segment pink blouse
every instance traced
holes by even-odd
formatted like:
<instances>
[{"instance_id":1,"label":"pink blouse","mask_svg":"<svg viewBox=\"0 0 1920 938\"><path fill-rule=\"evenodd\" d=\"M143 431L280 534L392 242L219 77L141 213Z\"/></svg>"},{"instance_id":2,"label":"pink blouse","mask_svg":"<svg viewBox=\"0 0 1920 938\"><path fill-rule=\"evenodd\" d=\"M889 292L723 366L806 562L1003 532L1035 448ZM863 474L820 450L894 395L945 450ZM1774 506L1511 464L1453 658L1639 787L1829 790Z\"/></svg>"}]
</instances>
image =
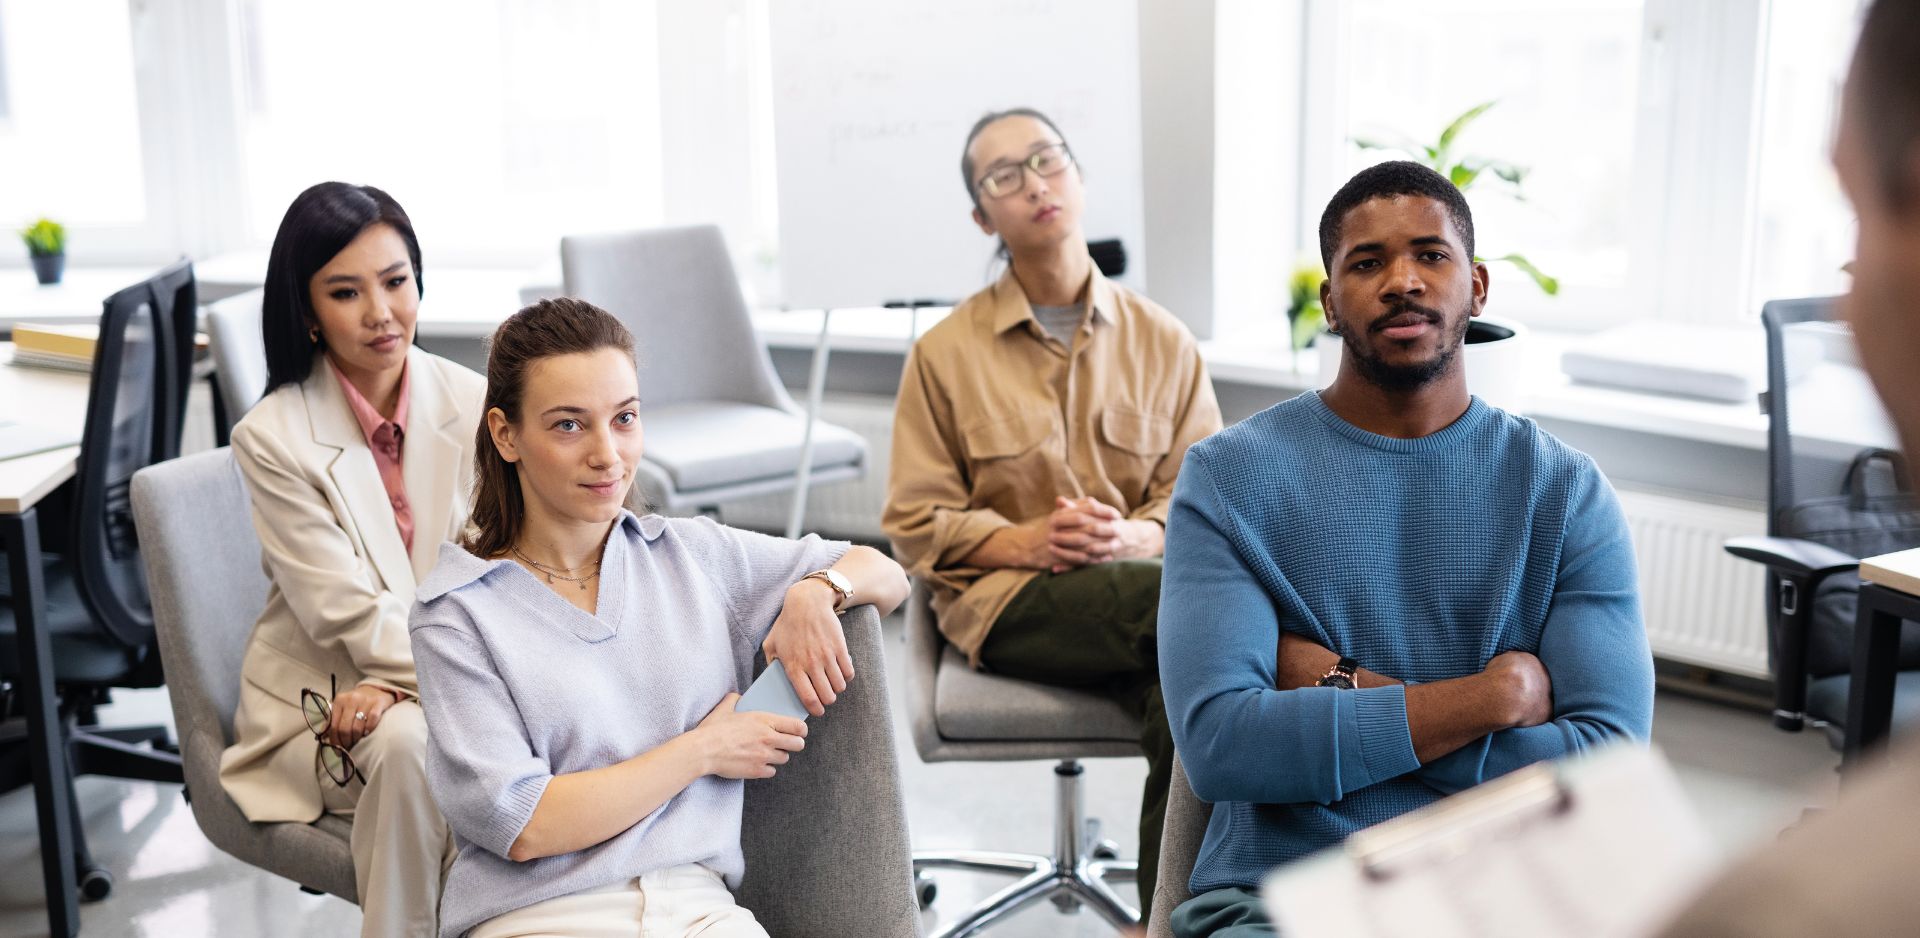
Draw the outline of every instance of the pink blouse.
<instances>
[{"instance_id":1,"label":"pink blouse","mask_svg":"<svg viewBox=\"0 0 1920 938\"><path fill-rule=\"evenodd\" d=\"M386 420L334 364L329 361L371 449L383 485L394 511L396 523L404 544L411 551L414 524L410 506L407 500L402 473L402 456L410 393L410 374L404 365L393 420Z\"/></svg>"}]
</instances>

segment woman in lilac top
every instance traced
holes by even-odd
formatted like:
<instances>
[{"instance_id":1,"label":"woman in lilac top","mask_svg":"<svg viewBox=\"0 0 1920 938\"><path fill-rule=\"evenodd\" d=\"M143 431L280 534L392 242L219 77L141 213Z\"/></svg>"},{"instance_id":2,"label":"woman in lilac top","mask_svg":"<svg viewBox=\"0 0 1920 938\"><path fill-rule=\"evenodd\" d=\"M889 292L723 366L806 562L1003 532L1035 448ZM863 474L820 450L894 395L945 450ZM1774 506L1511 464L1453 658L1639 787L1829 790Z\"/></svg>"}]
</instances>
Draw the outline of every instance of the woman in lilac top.
<instances>
[{"instance_id":1,"label":"woman in lilac top","mask_svg":"<svg viewBox=\"0 0 1920 938\"><path fill-rule=\"evenodd\" d=\"M765 936L764 930L731 897L744 868L739 841L744 779L770 777L804 746L806 727L799 719L733 710L759 650L781 662L812 713L822 713L855 675L837 615L852 600L890 611L908 594L904 571L878 551L809 536L796 542L723 527L707 519L639 518L621 508L643 448L632 338L614 317L582 301L559 298L523 309L502 325L491 340L485 420L477 433L474 525L460 544L442 545L439 565L421 586L410 626L429 733L428 779L459 845L441 906L441 933L479 938L535 934Z\"/></svg>"}]
</instances>

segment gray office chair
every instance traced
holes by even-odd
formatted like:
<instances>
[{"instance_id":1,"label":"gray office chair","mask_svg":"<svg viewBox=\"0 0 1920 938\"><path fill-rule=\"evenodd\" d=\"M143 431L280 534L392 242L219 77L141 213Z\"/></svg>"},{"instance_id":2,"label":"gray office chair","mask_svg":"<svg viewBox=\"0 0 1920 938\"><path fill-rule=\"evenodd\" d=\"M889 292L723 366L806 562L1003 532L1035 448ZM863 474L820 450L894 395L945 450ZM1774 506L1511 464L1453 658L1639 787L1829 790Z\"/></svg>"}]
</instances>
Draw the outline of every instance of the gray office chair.
<instances>
[{"instance_id":1,"label":"gray office chair","mask_svg":"<svg viewBox=\"0 0 1920 938\"><path fill-rule=\"evenodd\" d=\"M347 819L326 814L313 824L248 822L217 779L220 754L232 742L243 651L267 594L243 479L226 448L155 465L134 476L132 498L147 565L160 644L196 822L212 843L241 860L293 880L307 890L357 901ZM825 716L811 720L807 749L773 779L748 783L743 838L748 871L737 896L773 934L786 936L913 935L919 927L912 887L909 840L884 667L867 667ZM880 619L869 604L850 609L843 621L850 652L857 661L883 661Z\"/></svg>"},{"instance_id":2,"label":"gray office chair","mask_svg":"<svg viewBox=\"0 0 1920 938\"><path fill-rule=\"evenodd\" d=\"M842 619L852 660L868 663L824 716L810 719L806 748L772 779L747 782L742 837L747 869L736 897L772 935L827 938L919 935L920 926L912 879L911 848L884 661L881 621L871 604L852 608Z\"/></svg>"},{"instance_id":3,"label":"gray office chair","mask_svg":"<svg viewBox=\"0 0 1920 938\"><path fill-rule=\"evenodd\" d=\"M1856 417L1878 410L1870 388L1863 379L1845 386L1854 392L1840 399L1813 393L1815 382L1824 377L1831 383L1832 332L1837 314L1832 297L1769 301L1761 314L1767 335L1769 386L1762 405L1769 417L1768 535L1729 539L1728 552L1765 565L1771 662L1775 681L1774 725L1796 732L1809 723L1824 728L1835 748L1848 746L1847 710L1852 681L1850 671L1860 580L1856 569L1860 558L1920 546L1920 501L1902 477L1903 456L1893 451L1820 439L1816 433L1843 415ZM1899 644L1893 721L1897 732L1920 724L1920 625L1908 623Z\"/></svg>"},{"instance_id":4,"label":"gray office chair","mask_svg":"<svg viewBox=\"0 0 1920 938\"><path fill-rule=\"evenodd\" d=\"M916 580L906 619L908 702L914 743L926 762L1056 760L1055 848L1050 856L981 850L914 851L913 862L922 904L930 904L935 887L928 870L950 869L1007 874L1018 878L936 933L936 938L963 937L1040 898L1051 897L1065 909L1084 902L1123 931L1138 926L1139 913L1105 882L1109 878L1132 880L1137 874L1136 863L1116 859L1113 844L1098 838L1099 822L1084 817L1080 758L1140 756L1140 724L1116 702L1098 694L1013 679L975 670L939 633L927 588Z\"/></svg>"},{"instance_id":5,"label":"gray office chair","mask_svg":"<svg viewBox=\"0 0 1920 938\"><path fill-rule=\"evenodd\" d=\"M214 378L215 431L218 445L226 445L232 428L263 395L267 379L267 367L262 334L262 291L257 289L222 300L206 308L206 326L215 367Z\"/></svg>"},{"instance_id":6,"label":"gray office chair","mask_svg":"<svg viewBox=\"0 0 1920 938\"><path fill-rule=\"evenodd\" d=\"M313 824L249 822L225 791L218 778L220 755L234 741L232 719L237 708L243 654L268 592L244 482L227 448L192 455L146 468L132 478L132 503L146 563L155 623L186 776L185 782L195 819L210 842L243 861L293 880L311 893L326 892L357 903L354 871L349 847L350 821L326 814Z\"/></svg>"},{"instance_id":7,"label":"gray office chair","mask_svg":"<svg viewBox=\"0 0 1920 938\"><path fill-rule=\"evenodd\" d=\"M715 513L720 502L795 489L808 418L779 383L768 350L754 329L724 241L717 227L705 225L563 238L561 249L565 293L605 308L628 326L638 342L646 447L638 473L641 492L657 510L675 512L691 508ZM857 433L831 424L815 422L810 482L820 484L860 478L866 470L866 443Z\"/></svg>"},{"instance_id":8,"label":"gray office chair","mask_svg":"<svg viewBox=\"0 0 1920 938\"><path fill-rule=\"evenodd\" d=\"M1174 909L1193 897L1188 886L1211 815L1212 805L1199 800L1193 793L1183 767L1177 756L1172 771L1151 915L1146 938L1172 938L1170 919Z\"/></svg>"}]
</instances>

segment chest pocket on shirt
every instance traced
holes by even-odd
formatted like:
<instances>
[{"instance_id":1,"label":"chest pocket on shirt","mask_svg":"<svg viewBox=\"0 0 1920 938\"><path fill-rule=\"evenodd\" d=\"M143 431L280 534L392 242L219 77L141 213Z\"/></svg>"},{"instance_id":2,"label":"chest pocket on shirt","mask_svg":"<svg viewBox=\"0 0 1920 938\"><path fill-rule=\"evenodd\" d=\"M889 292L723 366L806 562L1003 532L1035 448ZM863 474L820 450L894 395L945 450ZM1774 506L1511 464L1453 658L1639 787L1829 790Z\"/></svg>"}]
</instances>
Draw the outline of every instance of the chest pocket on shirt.
<instances>
[{"instance_id":1,"label":"chest pocket on shirt","mask_svg":"<svg viewBox=\"0 0 1920 938\"><path fill-rule=\"evenodd\" d=\"M1169 417L1122 406L1110 406L1099 417L1099 434L1105 471L1114 484L1136 504L1144 500L1153 471L1171 449L1174 433L1173 420Z\"/></svg>"},{"instance_id":2,"label":"chest pocket on shirt","mask_svg":"<svg viewBox=\"0 0 1920 938\"><path fill-rule=\"evenodd\" d=\"M1048 463L1049 447L1043 446L1055 433L1054 415L1049 411L1037 410L977 424L966 429L962 435L973 486L974 505L1005 510L1011 506L1021 491L1039 486L1051 491L1055 486L1052 468Z\"/></svg>"}]
</instances>

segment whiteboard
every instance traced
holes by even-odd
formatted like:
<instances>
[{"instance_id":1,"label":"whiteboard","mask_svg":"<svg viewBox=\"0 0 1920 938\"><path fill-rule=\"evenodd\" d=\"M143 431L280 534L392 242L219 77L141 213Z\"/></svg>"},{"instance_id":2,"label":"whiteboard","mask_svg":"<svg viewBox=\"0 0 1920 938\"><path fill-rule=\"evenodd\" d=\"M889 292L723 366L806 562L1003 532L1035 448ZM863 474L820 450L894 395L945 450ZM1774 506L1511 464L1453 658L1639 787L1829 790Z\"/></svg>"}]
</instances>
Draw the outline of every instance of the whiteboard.
<instances>
[{"instance_id":1,"label":"whiteboard","mask_svg":"<svg viewBox=\"0 0 1920 938\"><path fill-rule=\"evenodd\" d=\"M986 286L999 271L992 258L998 241L975 226L959 163L967 131L983 113L1030 106L1052 117L1080 161L1087 191L1083 229L1090 241L1120 237L1128 253L1127 284L1144 284L1137 0L773 0L770 13L780 272L784 302L790 308L873 306L887 301L926 298L959 300Z\"/></svg>"}]
</instances>

